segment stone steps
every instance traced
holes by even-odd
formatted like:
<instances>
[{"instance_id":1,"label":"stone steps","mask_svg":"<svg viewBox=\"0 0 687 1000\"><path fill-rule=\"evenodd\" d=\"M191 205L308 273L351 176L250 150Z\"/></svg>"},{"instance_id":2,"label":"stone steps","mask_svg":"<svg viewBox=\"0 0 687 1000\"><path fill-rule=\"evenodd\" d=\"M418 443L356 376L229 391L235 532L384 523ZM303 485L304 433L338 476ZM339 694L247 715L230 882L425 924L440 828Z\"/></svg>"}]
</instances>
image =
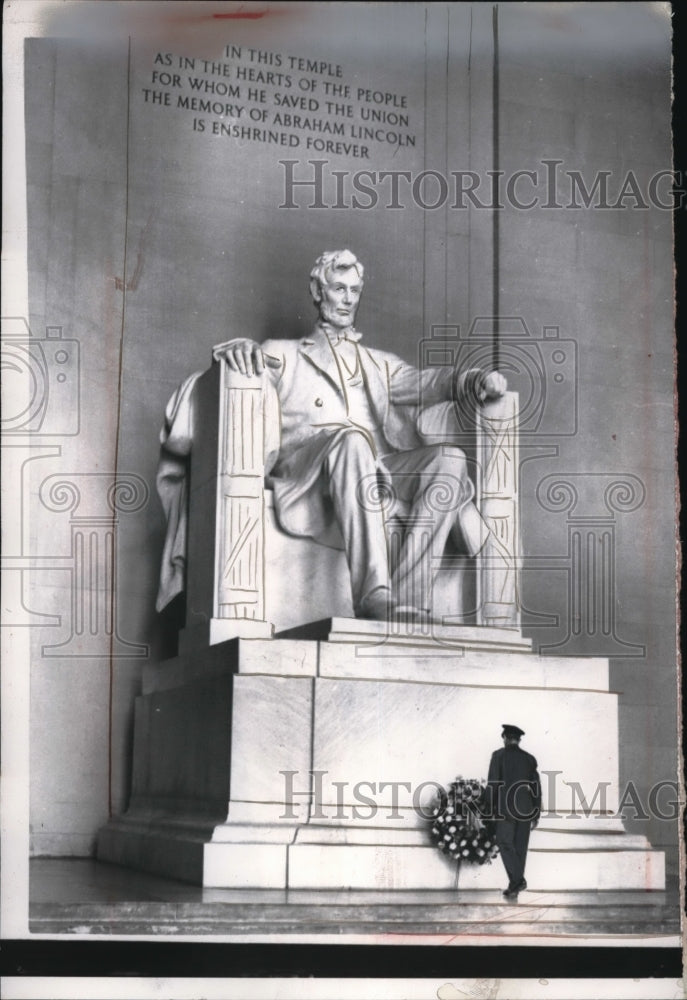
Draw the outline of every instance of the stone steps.
<instances>
[{"instance_id":1,"label":"stone steps","mask_svg":"<svg viewBox=\"0 0 687 1000\"><path fill-rule=\"evenodd\" d=\"M34 904L30 912L30 930L35 933L148 934L237 934L246 935L282 933L321 934L406 934L520 936L634 935L669 936L679 935L679 908L651 898L653 894L645 894L647 900L622 904L587 903L564 900L554 894L522 893L516 903L506 902L499 894L484 892L485 902L461 902L460 892L453 903L425 901L421 903L376 903L372 901L333 904L291 901L272 904L264 902L142 902Z\"/></svg>"},{"instance_id":2,"label":"stone steps","mask_svg":"<svg viewBox=\"0 0 687 1000\"><path fill-rule=\"evenodd\" d=\"M453 938L477 936L531 938L590 936L636 939L640 937L666 942L666 938L679 936L679 900L676 885L661 891L524 891L514 903L502 898L503 872L498 890L452 889L440 891L280 890L210 889L87 859L33 859L30 868L30 928L33 933L132 934L234 934L243 937L275 934L379 937L382 933L399 939L419 933L446 943Z\"/></svg>"}]
</instances>

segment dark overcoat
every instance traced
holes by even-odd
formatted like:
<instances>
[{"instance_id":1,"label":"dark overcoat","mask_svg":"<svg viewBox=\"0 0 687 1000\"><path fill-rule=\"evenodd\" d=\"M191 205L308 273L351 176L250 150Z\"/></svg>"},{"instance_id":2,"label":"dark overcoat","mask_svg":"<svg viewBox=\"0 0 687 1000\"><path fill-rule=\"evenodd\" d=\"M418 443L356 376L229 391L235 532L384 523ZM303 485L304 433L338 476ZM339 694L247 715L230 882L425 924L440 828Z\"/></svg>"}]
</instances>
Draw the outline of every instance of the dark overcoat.
<instances>
[{"instance_id":1,"label":"dark overcoat","mask_svg":"<svg viewBox=\"0 0 687 1000\"><path fill-rule=\"evenodd\" d=\"M512 819L524 821L538 820L541 809L541 785L535 757L517 745L508 745L495 751L491 758L488 776L488 801L492 819Z\"/></svg>"}]
</instances>

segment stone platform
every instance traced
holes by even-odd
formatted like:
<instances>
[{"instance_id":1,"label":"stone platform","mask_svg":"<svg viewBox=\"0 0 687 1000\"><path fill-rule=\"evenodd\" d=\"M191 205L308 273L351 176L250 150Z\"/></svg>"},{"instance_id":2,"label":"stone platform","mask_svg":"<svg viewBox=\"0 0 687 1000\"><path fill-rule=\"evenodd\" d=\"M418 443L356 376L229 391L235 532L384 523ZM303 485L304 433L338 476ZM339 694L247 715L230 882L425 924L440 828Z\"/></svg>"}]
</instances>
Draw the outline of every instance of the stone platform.
<instances>
[{"instance_id":1,"label":"stone platform","mask_svg":"<svg viewBox=\"0 0 687 1000\"><path fill-rule=\"evenodd\" d=\"M607 659L537 656L517 630L469 626L398 627L352 619L330 619L272 639L233 639L146 669L136 708L133 789L129 810L101 830L97 855L102 859L213 887L278 889L447 890L456 887L456 867L432 846L428 829L432 798L457 775L484 779L503 721L517 722L526 732L525 745L538 759L542 772L544 817L531 838L526 877L533 890L661 890L665 885L664 856L641 837L627 835L616 815L619 803L617 695L609 690ZM501 861L490 866L462 868L458 888L490 890L502 885Z\"/></svg>"},{"instance_id":2,"label":"stone platform","mask_svg":"<svg viewBox=\"0 0 687 1000\"><path fill-rule=\"evenodd\" d=\"M401 891L250 890L202 888L85 859L33 859L30 868L30 931L38 934L139 935L217 935L256 939L269 935L307 936L320 935L339 941L357 939L388 943L463 944L479 935L481 945L505 940L514 945L529 940L553 944L583 936L585 948L595 944L647 944L677 947L680 933L678 887L661 892L613 891L522 892L517 902L505 902L498 890Z\"/></svg>"}]
</instances>

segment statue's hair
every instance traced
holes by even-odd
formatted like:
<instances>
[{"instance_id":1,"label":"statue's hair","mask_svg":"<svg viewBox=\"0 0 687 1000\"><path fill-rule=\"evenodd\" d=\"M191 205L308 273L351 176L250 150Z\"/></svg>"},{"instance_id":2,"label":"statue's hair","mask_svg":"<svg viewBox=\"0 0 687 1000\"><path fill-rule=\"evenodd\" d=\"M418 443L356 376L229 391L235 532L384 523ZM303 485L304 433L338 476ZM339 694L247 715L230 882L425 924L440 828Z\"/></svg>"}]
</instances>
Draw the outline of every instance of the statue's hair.
<instances>
[{"instance_id":1,"label":"statue's hair","mask_svg":"<svg viewBox=\"0 0 687 1000\"><path fill-rule=\"evenodd\" d=\"M335 251L325 252L318 258L310 274L310 288L313 299L317 304L321 299L321 287L332 281L334 272L347 270L355 268L362 282L364 273L364 268L353 253L346 249Z\"/></svg>"}]
</instances>

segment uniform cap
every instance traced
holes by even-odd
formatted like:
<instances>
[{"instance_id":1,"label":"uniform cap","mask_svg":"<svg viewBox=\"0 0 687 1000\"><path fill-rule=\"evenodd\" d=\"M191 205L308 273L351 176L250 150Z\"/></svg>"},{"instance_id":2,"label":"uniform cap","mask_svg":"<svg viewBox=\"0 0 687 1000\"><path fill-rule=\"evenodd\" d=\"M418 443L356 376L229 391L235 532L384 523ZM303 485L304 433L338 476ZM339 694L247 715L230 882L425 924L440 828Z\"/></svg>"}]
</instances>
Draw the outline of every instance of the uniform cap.
<instances>
[{"instance_id":1,"label":"uniform cap","mask_svg":"<svg viewBox=\"0 0 687 1000\"><path fill-rule=\"evenodd\" d=\"M525 735L524 731L517 726L509 724L503 724L503 729L502 736L509 737L515 737L520 738Z\"/></svg>"}]
</instances>

